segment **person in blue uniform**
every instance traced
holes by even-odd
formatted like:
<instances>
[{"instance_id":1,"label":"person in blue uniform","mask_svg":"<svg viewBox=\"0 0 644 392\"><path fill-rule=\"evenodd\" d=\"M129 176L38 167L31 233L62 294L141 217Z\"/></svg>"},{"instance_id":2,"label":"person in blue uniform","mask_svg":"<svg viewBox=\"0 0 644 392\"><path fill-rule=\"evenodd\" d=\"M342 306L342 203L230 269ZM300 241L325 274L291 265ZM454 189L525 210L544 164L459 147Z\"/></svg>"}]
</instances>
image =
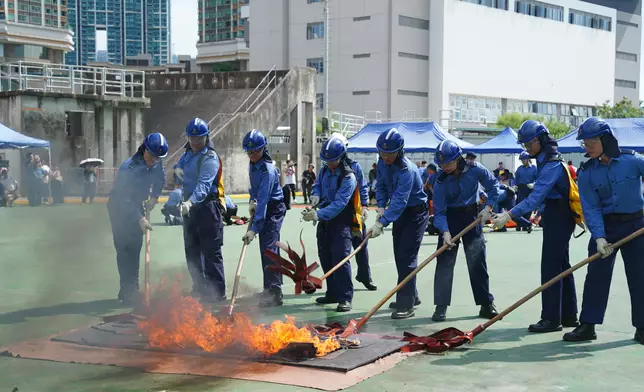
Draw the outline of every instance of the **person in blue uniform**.
<instances>
[{"instance_id":1,"label":"person in blue uniform","mask_svg":"<svg viewBox=\"0 0 644 392\"><path fill-rule=\"evenodd\" d=\"M578 130L577 140L581 140L590 160L580 167L578 173L578 182L583 213L586 222L592 235L588 245L589 256L599 252L603 257L589 264L584 287L580 325L574 330L563 335L565 341L584 341L596 339L595 325L603 323L608 300L611 281L616 254L608 245L621 239L644 227L644 199L640 188L644 173L644 157L632 151L621 151L610 126L600 118L592 117L582 123ZM639 236L619 248L624 264L631 301L632 324L636 329L634 340L644 345L644 264L641 259L644 252L644 236Z\"/></svg>"},{"instance_id":2,"label":"person in blue uniform","mask_svg":"<svg viewBox=\"0 0 644 392\"><path fill-rule=\"evenodd\" d=\"M368 217L369 193L369 186L359 163L346 156L346 161L350 166L356 178L362 209L362 234L359 236L352 236L352 246L355 250L361 244L365 237L366 233L366 221ZM368 242L355 256L357 268L356 280L364 285L367 290L372 291L377 290L377 286L372 280L369 263ZM345 136L337 132L330 134L330 138L334 137L342 140L347 148L349 143Z\"/></svg>"},{"instance_id":3,"label":"person in blue uniform","mask_svg":"<svg viewBox=\"0 0 644 392\"><path fill-rule=\"evenodd\" d=\"M185 127L188 140L185 151L174 168L176 177L183 183L183 202L180 207L184 220L183 230L185 251L187 264L193 282L192 295L200 297L204 302L219 302L225 300L225 281L222 249L223 241L223 217L225 210L225 198L221 160L215 151L212 143L209 139L209 128L207 123L199 118L195 118Z\"/></svg>"},{"instance_id":4,"label":"person in blue uniform","mask_svg":"<svg viewBox=\"0 0 644 392\"><path fill-rule=\"evenodd\" d=\"M117 264L120 280L120 289L118 295L118 299L125 304L135 306L139 303L139 275L140 255L143 242L143 234L152 227L145 217L145 210L152 210L157 203L165 182L165 174L161 160L168 153L168 142L161 133L152 133L145 138L142 144L134 155L120 165L114 186L110 193L107 205L117 257Z\"/></svg>"},{"instance_id":5,"label":"person in blue uniform","mask_svg":"<svg viewBox=\"0 0 644 392\"><path fill-rule=\"evenodd\" d=\"M182 190L180 184L176 184L174 190L169 194L168 199L161 211L165 218L165 223L169 225L183 225L183 219L180 210L180 206L183 201L183 195Z\"/></svg>"},{"instance_id":6,"label":"person in blue uniform","mask_svg":"<svg viewBox=\"0 0 644 392\"><path fill-rule=\"evenodd\" d=\"M497 215L493 219L494 227L502 227L511 219L515 220L537 209L545 200L545 207L543 213L543 234L541 264L541 282L544 283L570 267L569 254L569 242L575 227L574 215L569 207L569 180L564 167L565 163L559 154L557 143L543 123L533 120L527 120L521 126L518 132L518 141L537 162L537 176L531 194L510 210ZM529 326L530 332L547 332L560 331L564 327L578 327L577 314L577 304L574 277L570 275L542 292L542 304L541 321Z\"/></svg>"},{"instance_id":7,"label":"person in blue uniform","mask_svg":"<svg viewBox=\"0 0 644 392\"><path fill-rule=\"evenodd\" d=\"M498 181L491 172L477 162L464 160L462 149L453 141L446 140L441 142L437 147L434 159L436 164L441 167L441 173L434 186L434 224L442 234L439 238L437 248L447 244L450 248L437 257L434 284L434 300L436 307L432 319L437 322L446 320L447 307L451 304L451 298L454 268L456 261L459 243L452 242L452 236L457 234L479 217L486 223L492 216L492 208L498 197ZM479 316L490 319L497 315L493 296L489 288L489 278L486 261L486 247L481 222L475 227L463 236L463 240L470 281L476 305L480 306ZM487 194L486 206L479 211L477 204L480 184Z\"/></svg>"},{"instance_id":8,"label":"person in blue uniform","mask_svg":"<svg viewBox=\"0 0 644 392\"><path fill-rule=\"evenodd\" d=\"M375 224L370 228L371 238L376 238L382 234L385 227L393 223L393 248L399 283L405 279L417 266L417 257L423 237L427 227L429 215L427 197L423 190L423 185L420 174L417 168L404 154L404 137L396 128L392 128L380 134L377 140L377 147L380 159L378 160L376 197L378 206L378 211ZM394 310L391 316L394 319L404 319L415 316L414 307L420 304L416 286L416 276L397 292L396 300L388 306Z\"/></svg>"},{"instance_id":9,"label":"person in blue uniform","mask_svg":"<svg viewBox=\"0 0 644 392\"><path fill-rule=\"evenodd\" d=\"M279 306L283 305L282 282L282 275L276 271L267 270L266 267L274 263L263 253L268 249L279 255L279 249L275 244L280 238L280 232L286 212L286 207L278 173L273 160L268 153L267 146L267 139L261 131L253 129L244 136L242 146L249 158L250 198L249 212L254 215L251 227L242 239L246 244L250 244L258 233L259 235L259 244L263 273L263 291L259 296L259 307Z\"/></svg>"},{"instance_id":10,"label":"person in blue uniform","mask_svg":"<svg viewBox=\"0 0 644 392\"><path fill-rule=\"evenodd\" d=\"M332 137L323 143L320 154L320 158L325 164L320 170L313 188L312 197L318 197L317 210L313 208L308 208L302 211L303 220L317 223L317 237L318 255L324 272L328 271L351 253L353 235L362 236L362 215L359 191L355 175L346 158L346 146L343 140ZM354 290L351 275L351 264L347 262L326 279L327 290L324 296L316 299L317 304L331 304L338 303L336 312L346 312L351 310L352 301Z\"/></svg>"},{"instance_id":11,"label":"person in blue uniform","mask_svg":"<svg viewBox=\"0 0 644 392\"><path fill-rule=\"evenodd\" d=\"M517 201L519 203L527 198L531 193L537 178L537 167L531 164L530 154L526 151L522 151L519 157L522 163L522 164L515 172L515 177L516 185L518 188ZM516 231L526 231L530 234L532 231L532 224L525 225L518 221ZM525 219L530 220L532 211L530 211L523 216Z\"/></svg>"}]
</instances>

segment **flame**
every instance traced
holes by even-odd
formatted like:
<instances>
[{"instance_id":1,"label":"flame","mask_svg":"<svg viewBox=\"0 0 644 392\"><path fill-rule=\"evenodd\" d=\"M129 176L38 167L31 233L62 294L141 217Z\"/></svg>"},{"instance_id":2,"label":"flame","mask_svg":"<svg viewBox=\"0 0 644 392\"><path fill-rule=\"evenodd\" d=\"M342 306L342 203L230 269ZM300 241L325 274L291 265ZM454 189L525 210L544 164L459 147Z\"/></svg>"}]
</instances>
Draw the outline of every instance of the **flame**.
<instances>
[{"instance_id":1,"label":"flame","mask_svg":"<svg viewBox=\"0 0 644 392\"><path fill-rule=\"evenodd\" d=\"M286 316L286 321L274 321L268 325L263 324L255 325L247 314L237 313L230 320L225 314L219 319L206 309L194 298L182 295L176 283L168 295L156 295L152 298L149 318L138 323L138 327L147 338L150 346L163 349L200 348L205 351L216 353L235 346L242 347L250 354L274 354L285 348L290 342L312 343L316 348L316 356L322 356L341 348L338 340L333 337L323 340L308 328L298 328L293 317Z\"/></svg>"}]
</instances>

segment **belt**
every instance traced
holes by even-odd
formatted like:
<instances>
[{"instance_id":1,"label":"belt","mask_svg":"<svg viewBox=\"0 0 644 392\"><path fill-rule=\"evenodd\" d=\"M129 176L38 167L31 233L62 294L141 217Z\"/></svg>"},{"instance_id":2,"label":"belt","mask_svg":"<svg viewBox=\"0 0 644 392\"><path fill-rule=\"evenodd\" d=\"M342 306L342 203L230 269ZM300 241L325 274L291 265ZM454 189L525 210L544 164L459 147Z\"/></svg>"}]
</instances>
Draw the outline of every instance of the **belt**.
<instances>
[{"instance_id":1,"label":"belt","mask_svg":"<svg viewBox=\"0 0 644 392\"><path fill-rule=\"evenodd\" d=\"M405 211L408 211L412 213L420 213L424 212L428 210L428 207L426 203L421 204L416 206L410 206L405 208Z\"/></svg>"},{"instance_id":2,"label":"belt","mask_svg":"<svg viewBox=\"0 0 644 392\"><path fill-rule=\"evenodd\" d=\"M467 206L461 207L448 207L447 210L449 212L468 212L472 211L476 213L477 211L478 213L478 208L476 204L472 204Z\"/></svg>"},{"instance_id":3,"label":"belt","mask_svg":"<svg viewBox=\"0 0 644 392\"><path fill-rule=\"evenodd\" d=\"M604 222L612 223L625 222L633 220L644 217L644 211L642 210L632 213L615 213L603 215Z\"/></svg>"}]
</instances>

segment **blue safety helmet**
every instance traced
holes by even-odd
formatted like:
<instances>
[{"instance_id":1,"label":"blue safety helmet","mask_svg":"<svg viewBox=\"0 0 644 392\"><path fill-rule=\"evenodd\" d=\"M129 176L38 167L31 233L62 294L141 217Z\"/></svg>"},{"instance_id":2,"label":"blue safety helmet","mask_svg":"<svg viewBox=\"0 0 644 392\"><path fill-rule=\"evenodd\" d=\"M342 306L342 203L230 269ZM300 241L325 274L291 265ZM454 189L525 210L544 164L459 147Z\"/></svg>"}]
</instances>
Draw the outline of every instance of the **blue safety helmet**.
<instances>
[{"instance_id":1,"label":"blue safety helmet","mask_svg":"<svg viewBox=\"0 0 644 392\"><path fill-rule=\"evenodd\" d=\"M197 137L202 136L207 136L209 133L209 128L207 123L203 120L199 118L195 118L186 126L186 136L190 137L193 136Z\"/></svg>"},{"instance_id":2,"label":"blue safety helmet","mask_svg":"<svg viewBox=\"0 0 644 392\"><path fill-rule=\"evenodd\" d=\"M609 124L602 119L597 117L591 117L587 119L579 126L576 139L579 140L589 139L601 136L607 134L614 136L613 132Z\"/></svg>"},{"instance_id":3,"label":"blue safety helmet","mask_svg":"<svg viewBox=\"0 0 644 392\"><path fill-rule=\"evenodd\" d=\"M380 134L377 141L377 148L379 152L386 153L390 153L397 152L403 149L404 145L404 139L401 133L395 128L392 128L387 130Z\"/></svg>"},{"instance_id":4,"label":"blue safety helmet","mask_svg":"<svg viewBox=\"0 0 644 392\"><path fill-rule=\"evenodd\" d=\"M168 143L165 137L160 133L152 133L145 137L144 143L144 147L151 153L155 156L159 158L163 158L167 155L168 151Z\"/></svg>"},{"instance_id":5,"label":"blue safety helmet","mask_svg":"<svg viewBox=\"0 0 644 392\"><path fill-rule=\"evenodd\" d=\"M326 140L323 144L320 153L320 160L327 162L332 162L340 159L346 152L346 146L342 140L338 138L333 137Z\"/></svg>"},{"instance_id":6,"label":"blue safety helmet","mask_svg":"<svg viewBox=\"0 0 644 392\"><path fill-rule=\"evenodd\" d=\"M449 140L445 140L440 142L436 149L434 156L434 161L437 165L441 165L446 164L455 160L462 157L463 152L460 146L453 141Z\"/></svg>"},{"instance_id":7,"label":"blue safety helmet","mask_svg":"<svg viewBox=\"0 0 644 392\"><path fill-rule=\"evenodd\" d=\"M252 151L258 150L264 148L267 144L267 139L261 131L256 129L253 129L244 136L242 144L243 149L247 152Z\"/></svg>"},{"instance_id":8,"label":"blue safety helmet","mask_svg":"<svg viewBox=\"0 0 644 392\"><path fill-rule=\"evenodd\" d=\"M526 143L543 134L549 134L548 130L544 124L538 121L534 120L526 120L521 126L518 131L518 139L517 143L520 144Z\"/></svg>"},{"instance_id":9,"label":"blue safety helmet","mask_svg":"<svg viewBox=\"0 0 644 392\"><path fill-rule=\"evenodd\" d=\"M524 152L521 152L519 157L521 161L522 160L529 160L530 158L530 154L526 151L522 151Z\"/></svg>"}]
</instances>

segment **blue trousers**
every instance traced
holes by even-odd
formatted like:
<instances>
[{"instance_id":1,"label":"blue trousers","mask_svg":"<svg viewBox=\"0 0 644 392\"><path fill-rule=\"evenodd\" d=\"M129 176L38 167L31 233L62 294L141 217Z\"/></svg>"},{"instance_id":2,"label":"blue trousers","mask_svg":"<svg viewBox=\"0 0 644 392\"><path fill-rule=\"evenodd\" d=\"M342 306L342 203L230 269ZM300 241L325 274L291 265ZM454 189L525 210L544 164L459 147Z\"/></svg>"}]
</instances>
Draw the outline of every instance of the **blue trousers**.
<instances>
[{"instance_id":1,"label":"blue trousers","mask_svg":"<svg viewBox=\"0 0 644 392\"><path fill-rule=\"evenodd\" d=\"M394 222L392 231L394 256L398 275L398 284L404 280L417 266L417 256L427 227L429 215L427 205L425 204L419 206L407 207L396 221ZM418 296L416 285L416 277L414 277L404 286L398 291L395 301L398 309L410 309L414 307L416 297Z\"/></svg>"},{"instance_id":2,"label":"blue trousers","mask_svg":"<svg viewBox=\"0 0 644 392\"><path fill-rule=\"evenodd\" d=\"M268 202L266 217L262 228L259 233L259 243L263 273L263 287L265 290L270 289L281 289L283 281L281 273L275 271L267 270L266 267L274 264L268 257L264 255L264 251L268 249L279 255L279 249L275 244L280 238L280 232L286 212L286 207L283 201Z\"/></svg>"},{"instance_id":3,"label":"blue trousers","mask_svg":"<svg viewBox=\"0 0 644 392\"><path fill-rule=\"evenodd\" d=\"M346 257L351 253L351 230L349 222L344 223L339 218L329 221L320 221L317 226L317 236L318 254L322 268L325 273ZM325 297L339 301L352 301L354 291L351 274L351 263L347 262L326 279L327 291Z\"/></svg>"},{"instance_id":4,"label":"blue trousers","mask_svg":"<svg viewBox=\"0 0 644 392\"><path fill-rule=\"evenodd\" d=\"M567 200L561 199L557 200L547 199L543 213L543 234L541 264L541 284L545 283L562 272L571 267L569 257L569 243L575 227L574 219ZM542 309L541 318L549 321L560 322L562 317L576 317L578 311L576 293L573 275L570 275L542 292Z\"/></svg>"},{"instance_id":5,"label":"blue trousers","mask_svg":"<svg viewBox=\"0 0 644 392\"><path fill-rule=\"evenodd\" d=\"M610 256L593 261L589 265L584 287L582 310L580 317L581 323L596 324L602 324L607 305L616 252ZM632 325L637 328L644 328L644 264L641 259L644 252L644 237L640 236L623 245L619 250L623 259L631 301ZM627 222L611 223L604 221L607 243L614 243L644 226L644 218L638 218ZM597 252L595 238L591 238L588 247L589 256Z\"/></svg>"},{"instance_id":6,"label":"blue trousers","mask_svg":"<svg viewBox=\"0 0 644 392\"><path fill-rule=\"evenodd\" d=\"M119 274L121 294L128 295L139 290L139 278L140 256L143 240L143 233L140 228L136 217L122 215L115 206L108 202L108 209L117 259L117 266Z\"/></svg>"},{"instance_id":7,"label":"blue trousers","mask_svg":"<svg viewBox=\"0 0 644 392\"><path fill-rule=\"evenodd\" d=\"M183 230L184 234L184 244L187 264L193 283L193 290L198 292L203 296L218 299L225 296L225 287L224 264L222 251L223 239L223 222L221 212L214 199L193 205L189 215L184 216Z\"/></svg>"},{"instance_id":8,"label":"blue trousers","mask_svg":"<svg viewBox=\"0 0 644 392\"><path fill-rule=\"evenodd\" d=\"M473 296L476 305L489 305L495 300L489 288L489 278L486 261L486 247L481 223L462 237ZM460 240L456 246L443 252L437 259L434 281L434 304L441 306L450 306L451 300L454 268L460 244ZM462 208L448 208L446 213L450 233L453 237L475 220L477 216L476 205ZM437 249L443 246L442 234L438 239Z\"/></svg>"},{"instance_id":9,"label":"blue trousers","mask_svg":"<svg viewBox=\"0 0 644 392\"><path fill-rule=\"evenodd\" d=\"M357 273L356 280L363 282L370 282L371 278L369 262L368 242L355 256L357 267ZM361 244L364 239L366 235L366 226L363 221L362 230L362 237L352 236L352 245L353 249L357 248Z\"/></svg>"}]
</instances>

